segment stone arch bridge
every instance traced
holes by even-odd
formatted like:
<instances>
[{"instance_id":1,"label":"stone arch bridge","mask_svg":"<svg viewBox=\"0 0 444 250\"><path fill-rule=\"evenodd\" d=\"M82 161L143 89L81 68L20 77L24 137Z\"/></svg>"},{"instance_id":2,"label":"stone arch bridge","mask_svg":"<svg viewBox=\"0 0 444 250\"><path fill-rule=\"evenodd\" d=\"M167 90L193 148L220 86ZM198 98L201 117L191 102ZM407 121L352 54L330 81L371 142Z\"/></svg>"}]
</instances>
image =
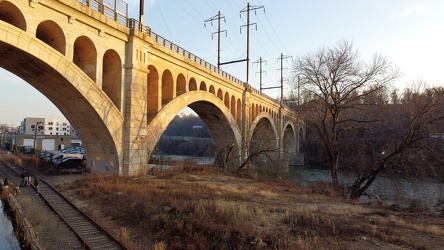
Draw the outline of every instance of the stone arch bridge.
<instances>
[{"instance_id":1,"label":"stone arch bridge","mask_svg":"<svg viewBox=\"0 0 444 250\"><path fill-rule=\"evenodd\" d=\"M198 114L208 126L217 148L235 144L240 158L245 158L249 152L249 145L259 124L265 124L268 130L259 132L271 134L280 150L291 156L299 153L299 139L304 133L304 126L296 113L214 66L156 34L133 19L127 19L126 3L119 1L89 0L0 0L0 66L25 80L48 98L62 112L79 134L88 156L88 163L93 171L133 176L146 172L147 162L159 138L170 122L182 109L188 106Z\"/></svg>"}]
</instances>

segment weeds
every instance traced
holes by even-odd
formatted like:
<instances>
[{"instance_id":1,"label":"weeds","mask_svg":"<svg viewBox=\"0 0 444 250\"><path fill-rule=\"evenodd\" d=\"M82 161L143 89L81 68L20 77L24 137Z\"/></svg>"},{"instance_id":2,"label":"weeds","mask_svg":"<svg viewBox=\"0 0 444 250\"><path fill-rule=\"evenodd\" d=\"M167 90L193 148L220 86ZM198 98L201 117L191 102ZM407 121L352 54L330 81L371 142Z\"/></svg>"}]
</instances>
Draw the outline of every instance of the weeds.
<instances>
[{"instance_id":1,"label":"weeds","mask_svg":"<svg viewBox=\"0 0 444 250\"><path fill-rule=\"evenodd\" d=\"M348 249L348 242L357 242L354 248L358 248L364 242L363 238L371 237L380 241L412 246L403 234L396 234L393 228L412 228L400 218L387 212L369 212L359 204L340 203L340 198L330 192L327 186L318 186L312 189L292 186L288 183L260 182L249 179L238 180L234 177L220 174L209 169L203 170L198 168L188 173L184 171L166 171L158 172L153 176L135 178L93 174L87 175L86 180L82 180L67 188L74 191L78 196L89 201L92 217L109 221L104 223L116 229L118 237L130 242L133 249L315 249ZM424 228L414 228L426 234L439 235L439 226ZM316 193L323 193L335 197L330 199ZM302 202L311 206L300 204Z\"/></svg>"}]
</instances>

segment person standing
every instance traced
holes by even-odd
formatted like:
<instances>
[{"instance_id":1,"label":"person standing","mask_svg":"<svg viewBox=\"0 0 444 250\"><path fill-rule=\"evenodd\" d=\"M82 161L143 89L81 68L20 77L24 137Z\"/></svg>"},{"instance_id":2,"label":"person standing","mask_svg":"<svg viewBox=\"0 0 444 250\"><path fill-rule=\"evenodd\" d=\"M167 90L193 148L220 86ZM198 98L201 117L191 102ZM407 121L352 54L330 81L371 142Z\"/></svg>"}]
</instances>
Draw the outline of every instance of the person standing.
<instances>
[{"instance_id":1,"label":"person standing","mask_svg":"<svg viewBox=\"0 0 444 250\"><path fill-rule=\"evenodd\" d=\"M34 184L36 191L36 195L39 195L39 178L40 177L36 176L34 178Z\"/></svg>"},{"instance_id":2,"label":"person standing","mask_svg":"<svg viewBox=\"0 0 444 250\"><path fill-rule=\"evenodd\" d=\"M23 187L27 187L28 183L29 176L27 172L25 171L21 173L22 180L21 185L23 185Z\"/></svg>"}]
</instances>

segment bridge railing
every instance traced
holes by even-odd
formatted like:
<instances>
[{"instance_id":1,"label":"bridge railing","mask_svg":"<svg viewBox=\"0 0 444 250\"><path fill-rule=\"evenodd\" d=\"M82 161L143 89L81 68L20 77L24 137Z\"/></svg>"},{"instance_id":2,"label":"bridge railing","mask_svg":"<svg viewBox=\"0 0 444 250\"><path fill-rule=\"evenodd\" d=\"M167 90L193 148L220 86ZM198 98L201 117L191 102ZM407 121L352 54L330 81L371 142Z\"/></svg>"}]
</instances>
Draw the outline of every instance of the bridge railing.
<instances>
[{"instance_id":1,"label":"bridge railing","mask_svg":"<svg viewBox=\"0 0 444 250\"><path fill-rule=\"evenodd\" d=\"M115 21L128 27L132 30L138 30L154 39L158 43L176 52L210 70L221 75L229 80L242 86L247 88L247 84L217 67L177 45L152 31L148 26L144 25L132 18L128 19L128 4L122 0L78 0L76 1L98 12ZM276 101L276 99L264 94L253 88L251 89L254 93Z\"/></svg>"},{"instance_id":2,"label":"bridge railing","mask_svg":"<svg viewBox=\"0 0 444 250\"><path fill-rule=\"evenodd\" d=\"M199 57L184 49L152 31L148 26L141 24L136 20L131 18L129 21L129 28L132 30L138 30L146 34L152 38L158 43L172 50L201 65L221 75L229 80L234 82L244 87L247 85L244 82L229 74L217 67L211 64Z\"/></svg>"},{"instance_id":3,"label":"bridge railing","mask_svg":"<svg viewBox=\"0 0 444 250\"><path fill-rule=\"evenodd\" d=\"M87 6L92 9L104 15L109 18L126 26L128 26L128 4L121 0L77 0L77 2Z\"/></svg>"}]
</instances>

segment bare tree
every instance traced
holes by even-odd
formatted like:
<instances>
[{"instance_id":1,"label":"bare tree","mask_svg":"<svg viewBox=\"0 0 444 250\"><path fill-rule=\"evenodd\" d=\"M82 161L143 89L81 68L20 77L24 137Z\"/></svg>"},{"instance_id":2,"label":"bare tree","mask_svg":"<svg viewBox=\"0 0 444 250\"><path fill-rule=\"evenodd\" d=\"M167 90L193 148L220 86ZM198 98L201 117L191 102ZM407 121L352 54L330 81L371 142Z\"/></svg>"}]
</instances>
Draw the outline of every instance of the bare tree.
<instances>
[{"instance_id":1,"label":"bare tree","mask_svg":"<svg viewBox=\"0 0 444 250\"><path fill-rule=\"evenodd\" d=\"M373 95L386 89L392 81L400 76L399 70L383 56L375 54L368 63L361 60L358 52L353 49L352 43L345 40L337 43L336 47L319 49L317 52L298 58L293 65L293 76L300 79L299 85L304 96L310 97L309 101L305 100L298 108L303 115L308 125L314 127L328 156L333 186L339 188L338 172L341 151L340 138L348 131L355 130L374 122L362 113L365 106L370 104L363 101L368 96Z\"/></svg>"},{"instance_id":2,"label":"bare tree","mask_svg":"<svg viewBox=\"0 0 444 250\"><path fill-rule=\"evenodd\" d=\"M215 161L217 166L223 167L228 171L236 173L240 173L241 171L246 170L250 173L255 172L260 172L277 177L283 172L284 161L288 164L288 159L285 160L277 143L275 136L269 123L265 122L261 122L256 126L251 139L245 142L248 149L245 156L242 161L238 153L239 151L235 144L226 146L218 150Z\"/></svg>"},{"instance_id":3,"label":"bare tree","mask_svg":"<svg viewBox=\"0 0 444 250\"><path fill-rule=\"evenodd\" d=\"M444 111L444 89L440 88L428 89L416 89L407 89L399 103L392 103L380 106L379 113L383 114L384 119L377 123L371 130L371 136L366 136L365 145L363 139L359 141L355 140L354 148L366 148L361 152L368 152L360 156L360 160L354 162L362 167L358 170L358 175L350 190L350 198L357 199L363 195L381 172L389 168L398 168L399 172L404 172L411 175L417 175L422 172L423 176L443 174L433 170L435 165L442 165L443 148L442 145L442 138ZM377 148L379 152L368 153L370 149L374 149ZM426 165L431 162L432 167Z\"/></svg>"}]
</instances>

